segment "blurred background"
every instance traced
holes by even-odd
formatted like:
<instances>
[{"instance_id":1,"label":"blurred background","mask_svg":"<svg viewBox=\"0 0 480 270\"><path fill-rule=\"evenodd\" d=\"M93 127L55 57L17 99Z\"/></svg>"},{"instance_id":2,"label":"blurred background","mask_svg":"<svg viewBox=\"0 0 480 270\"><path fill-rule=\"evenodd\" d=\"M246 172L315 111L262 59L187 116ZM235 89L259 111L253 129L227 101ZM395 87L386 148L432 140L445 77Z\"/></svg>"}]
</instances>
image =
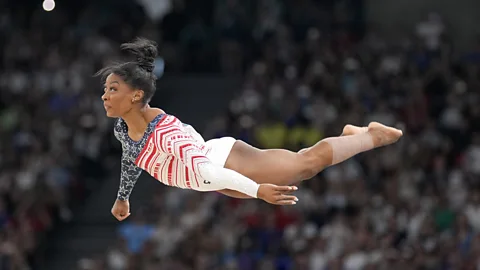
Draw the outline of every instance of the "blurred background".
<instances>
[{"instance_id":1,"label":"blurred background","mask_svg":"<svg viewBox=\"0 0 480 270\"><path fill-rule=\"evenodd\" d=\"M478 35L480 1L472 0L381 0L81 0L1 0L0 5L0 270L204 270L303 270L432 269L447 270L480 269L480 105L480 39ZM283 148L298 150L329 136L339 135L345 123L364 125L373 120L403 128L406 135L395 145L363 154L300 184L299 203L294 207L275 207L258 200L235 200L216 193L202 193L165 187L145 174L136 186L131 201L133 215L126 221L118 224L110 214L119 183L120 144L112 134L113 121L106 118L101 101L102 83L92 75L108 61L121 58L118 44L142 36L158 41L160 54L154 71L160 76L157 94L150 105L160 107L195 127L208 139L228 135L263 148Z\"/></svg>"}]
</instances>

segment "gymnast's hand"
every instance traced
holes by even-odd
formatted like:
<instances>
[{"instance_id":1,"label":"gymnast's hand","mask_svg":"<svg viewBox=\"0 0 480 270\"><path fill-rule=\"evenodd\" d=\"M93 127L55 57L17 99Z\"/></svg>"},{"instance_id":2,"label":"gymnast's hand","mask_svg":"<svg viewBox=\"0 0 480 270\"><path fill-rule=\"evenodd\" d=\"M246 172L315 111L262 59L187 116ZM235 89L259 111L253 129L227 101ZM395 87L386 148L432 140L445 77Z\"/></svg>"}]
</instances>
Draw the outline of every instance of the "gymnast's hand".
<instances>
[{"instance_id":1,"label":"gymnast's hand","mask_svg":"<svg viewBox=\"0 0 480 270\"><path fill-rule=\"evenodd\" d=\"M117 217L117 220L121 221L125 220L129 215L130 217L130 207L128 199L127 201L118 200L117 198L111 212L116 219Z\"/></svg>"},{"instance_id":2,"label":"gymnast's hand","mask_svg":"<svg viewBox=\"0 0 480 270\"><path fill-rule=\"evenodd\" d=\"M280 205L294 205L298 201L298 197L291 195L287 195L297 190L298 188L294 186L279 186L271 184L260 184L260 186L257 193L257 197L271 204Z\"/></svg>"}]
</instances>

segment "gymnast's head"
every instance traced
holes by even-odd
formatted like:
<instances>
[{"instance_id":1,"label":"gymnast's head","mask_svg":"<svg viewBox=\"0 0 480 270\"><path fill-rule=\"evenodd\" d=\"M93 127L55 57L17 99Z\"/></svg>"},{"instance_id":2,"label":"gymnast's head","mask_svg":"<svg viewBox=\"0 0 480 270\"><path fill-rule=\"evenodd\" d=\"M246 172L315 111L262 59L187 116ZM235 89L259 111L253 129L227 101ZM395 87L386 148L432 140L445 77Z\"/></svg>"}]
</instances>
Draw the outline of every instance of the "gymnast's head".
<instances>
[{"instance_id":1,"label":"gymnast's head","mask_svg":"<svg viewBox=\"0 0 480 270\"><path fill-rule=\"evenodd\" d=\"M137 59L133 61L115 63L107 66L98 71L96 75L101 77L104 84L104 92L102 98L106 112L108 117L121 117L127 114L133 110L140 110L146 106L152 98L156 90L156 82L157 78L153 72L155 59L157 56L157 45L155 42L142 38L138 38L130 43L125 43L121 45L121 49L132 53Z\"/></svg>"}]
</instances>

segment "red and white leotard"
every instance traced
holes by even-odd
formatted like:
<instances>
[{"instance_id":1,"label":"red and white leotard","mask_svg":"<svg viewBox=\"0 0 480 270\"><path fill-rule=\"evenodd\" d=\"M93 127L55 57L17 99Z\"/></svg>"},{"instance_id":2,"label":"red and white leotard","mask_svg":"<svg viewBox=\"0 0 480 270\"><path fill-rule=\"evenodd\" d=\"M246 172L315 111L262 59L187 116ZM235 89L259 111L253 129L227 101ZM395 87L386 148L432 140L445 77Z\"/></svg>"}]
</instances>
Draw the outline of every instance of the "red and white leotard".
<instances>
[{"instance_id":1,"label":"red and white leotard","mask_svg":"<svg viewBox=\"0 0 480 270\"><path fill-rule=\"evenodd\" d=\"M144 135L139 141L133 141L128 135L128 127L121 117L116 123L114 130L115 136L122 144L121 180L117 198L121 200L128 200L134 186L140 175L142 170L146 171L152 176L164 184L169 186L202 191L211 191L225 189L236 190L252 197L256 197L259 184L234 171L219 166L212 163L207 156L208 151L212 150L205 142L201 135L197 133L193 127L182 123L179 119L171 115L161 114L156 117L150 122Z\"/></svg>"}]
</instances>

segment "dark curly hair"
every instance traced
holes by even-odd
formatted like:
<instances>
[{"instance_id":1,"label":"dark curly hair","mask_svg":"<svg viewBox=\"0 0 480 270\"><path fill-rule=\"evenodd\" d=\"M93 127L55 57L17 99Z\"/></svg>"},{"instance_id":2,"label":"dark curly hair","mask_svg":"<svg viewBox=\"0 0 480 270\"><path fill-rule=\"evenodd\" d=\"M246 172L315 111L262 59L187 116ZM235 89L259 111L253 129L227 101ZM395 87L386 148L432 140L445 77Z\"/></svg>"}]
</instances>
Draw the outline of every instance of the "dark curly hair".
<instances>
[{"instance_id":1,"label":"dark curly hair","mask_svg":"<svg viewBox=\"0 0 480 270\"><path fill-rule=\"evenodd\" d=\"M154 63L158 53L157 50L157 46L156 42L143 38L138 38L129 43L124 43L119 47L123 50L128 51L136 57L136 61L120 62L114 63L103 68L97 72L95 76L100 76L104 82L109 74L114 74L120 77L129 85L133 88L143 90L144 94L142 102L145 104L151 100L156 90L156 82L157 78L153 72L155 67Z\"/></svg>"}]
</instances>

